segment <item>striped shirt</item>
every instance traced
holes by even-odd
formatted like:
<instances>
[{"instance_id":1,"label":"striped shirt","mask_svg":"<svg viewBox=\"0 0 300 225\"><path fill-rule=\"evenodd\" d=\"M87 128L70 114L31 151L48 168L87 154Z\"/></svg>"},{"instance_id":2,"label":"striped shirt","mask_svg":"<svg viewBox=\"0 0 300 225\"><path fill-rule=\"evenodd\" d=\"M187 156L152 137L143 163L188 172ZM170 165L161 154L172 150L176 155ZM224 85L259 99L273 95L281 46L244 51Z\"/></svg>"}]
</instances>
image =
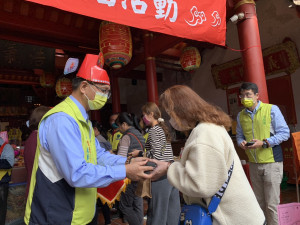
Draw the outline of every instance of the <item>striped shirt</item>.
<instances>
[{"instance_id":1,"label":"striped shirt","mask_svg":"<svg viewBox=\"0 0 300 225\"><path fill-rule=\"evenodd\" d=\"M128 152L130 144L130 139L129 135L126 135L122 136L122 137L118 145L118 149L117 154L118 155L126 157L128 156Z\"/></svg>"},{"instance_id":2,"label":"striped shirt","mask_svg":"<svg viewBox=\"0 0 300 225\"><path fill-rule=\"evenodd\" d=\"M170 142L168 142L167 143L165 134L163 130L159 125L155 125L154 127L150 128L149 133L149 135L147 141L145 145L146 150L146 154L148 158L152 158L163 161L168 161L173 160L173 153L172 148Z\"/></svg>"}]
</instances>

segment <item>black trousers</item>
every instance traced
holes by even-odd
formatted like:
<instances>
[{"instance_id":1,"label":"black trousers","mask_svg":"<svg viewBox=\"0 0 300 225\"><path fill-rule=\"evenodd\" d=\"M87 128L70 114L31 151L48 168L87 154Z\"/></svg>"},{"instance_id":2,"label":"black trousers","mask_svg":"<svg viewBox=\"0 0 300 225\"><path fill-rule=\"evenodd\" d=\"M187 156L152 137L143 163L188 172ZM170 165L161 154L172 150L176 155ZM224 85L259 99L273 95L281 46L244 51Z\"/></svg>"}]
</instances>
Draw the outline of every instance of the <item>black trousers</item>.
<instances>
[{"instance_id":1,"label":"black trousers","mask_svg":"<svg viewBox=\"0 0 300 225\"><path fill-rule=\"evenodd\" d=\"M137 182L132 182L132 183L128 185L126 190L125 193L121 193L120 204L120 209L124 215L125 219L128 221L129 225L142 225L143 223L143 216L144 218L143 209L143 200L142 198L135 195L135 191L137 186Z\"/></svg>"},{"instance_id":2,"label":"black trousers","mask_svg":"<svg viewBox=\"0 0 300 225\"><path fill-rule=\"evenodd\" d=\"M0 184L0 225L5 225L6 216L7 208L7 204L8 192L9 184L7 183L4 183Z\"/></svg>"},{"instance_id":3,"label":"black trousers","mask_svg":"<svg viewBox=\"0 0 300 225\"><path fill-rule=\"evenodd\" d=\"M105 225L107 224L111 224L110 215L110 209L108 205L106 204L103 205L103 204L100 199L97 199L96 210L95 215L93 219L88 225L97 225L98 223L98 217L100 208L102 209L103 217L104 215Z\"/></svg>"}]
</instances>

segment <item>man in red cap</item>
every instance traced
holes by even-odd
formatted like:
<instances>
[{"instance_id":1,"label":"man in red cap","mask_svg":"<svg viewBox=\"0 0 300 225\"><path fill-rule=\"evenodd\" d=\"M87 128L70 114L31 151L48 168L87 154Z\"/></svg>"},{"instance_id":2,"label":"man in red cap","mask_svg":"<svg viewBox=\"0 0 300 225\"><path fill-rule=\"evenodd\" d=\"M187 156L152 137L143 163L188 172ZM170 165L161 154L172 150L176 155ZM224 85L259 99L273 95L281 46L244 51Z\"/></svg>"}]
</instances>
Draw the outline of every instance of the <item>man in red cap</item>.
<instances>
[{"instance_id":1,"label":"man in red cap","mask_svg":"<svg viewBox=\"0 0 300 225\"><path fill-rule=\"evenodd\" d=\"M148 170L152 170L152 167L145 166L147 159L136 159L130 160L124 157L111 154L100 147L99 143L95 137L94 132L88 117L88 110L98 110L104 106L110 95L110 85L109 78L105 70L104 70L97 65L98 55L86 55L77 76L72 82L73 90L72 95L46 113L40 123L38 131L38 142L28 198L24 220L26 224L46 224L81 225L88 224L93 218L95 212L96 198L96 188L108 186L111 183L128 177L132 180L137 180L151 178L151 175L143 173Z\"/></svg>"}]
</instances>

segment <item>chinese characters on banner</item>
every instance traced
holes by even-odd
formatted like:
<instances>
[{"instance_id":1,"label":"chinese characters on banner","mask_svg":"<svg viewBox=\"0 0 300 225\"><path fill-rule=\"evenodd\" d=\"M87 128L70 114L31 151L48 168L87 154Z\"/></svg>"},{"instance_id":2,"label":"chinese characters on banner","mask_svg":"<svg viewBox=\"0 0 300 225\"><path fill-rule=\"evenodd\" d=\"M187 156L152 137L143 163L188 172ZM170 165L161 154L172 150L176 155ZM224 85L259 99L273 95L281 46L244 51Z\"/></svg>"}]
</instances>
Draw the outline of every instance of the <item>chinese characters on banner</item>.
<instances>
[{"instance_id":1,"label":"chinese characters on banner","mask_svg":"<svg viewBox=\"0 0 300 225\"><path fill-rule=\"evenodd\" d=\"M72 12L83 15L113 22L139 28L185 38L221 45L225 45L226 27L226 0L166 0L87 0L27 0L29 1L58 8L63 10Z\"/></svg>"},{"instance_id":2,"label":"chinese characters on banner","mask_svg":"<svg viewBox=\"0 0 300 225\"><path fill-rule=\"evenodd\" d=\"M272 46L262 50L264 63L265 75L267 76L284 72L288 74L293 74L300 66L299 56L296 44L287 37L282 43ZM229 86L243 82L243 66L242 59L240 58L219 65L215 65L215 64L211 66L211 72L215 82L216 88L220 88L227 89Z\"/></svg>"}]
</instances>

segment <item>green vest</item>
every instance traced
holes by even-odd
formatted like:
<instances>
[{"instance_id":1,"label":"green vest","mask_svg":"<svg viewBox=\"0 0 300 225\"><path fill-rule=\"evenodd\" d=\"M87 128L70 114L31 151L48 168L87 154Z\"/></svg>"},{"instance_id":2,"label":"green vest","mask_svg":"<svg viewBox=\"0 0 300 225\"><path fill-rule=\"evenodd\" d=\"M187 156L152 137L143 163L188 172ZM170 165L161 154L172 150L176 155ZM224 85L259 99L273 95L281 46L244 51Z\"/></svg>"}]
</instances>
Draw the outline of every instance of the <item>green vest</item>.
<instances>
[{"instance_id":1,"label":"green vest","mask_svg":"<svg viewBox=\"0 0 300 225\"><path fill-rule=\"evenodd\" d=\"M272 104L265 104L261 102L260 106L254 116L253 122L251 116L247 113L245 109L242 110L239 118L243 133L247 142L253 139L261 140L266 139L270 137L271 117L271 110ZM246 150L246 153L248 157L250 162L257 163L270 163L275 162L273 154L273 150L270 146L269 148L261 148Z\"/></svg>"},{"instance_id":2,"label":"green vest","mask_svg":"<svg viewBox=\"0 0 300 225\"><path fill-rule=\"evenodd\" d=\"M53 108L45 114L41 121L54 113L63 112L67 114L73 118L77 123L79 127L81 135L81 141L83 149L85 149L84 153L84 157L87 163L97 164L97 156L95 144L95 139L94 132L91 125L90 121L86 122L76 104L68 97L68 98ZM75 203L72 218L71 225L81 225L89 223L93 219L95 211L97 188L75 188ZM34 190L36 183L36 172L38 168L41 144L40 143L39 136L38 134L37 143L37 147L32 174L30 186L24 219L26 224L29 224L29 222L31 211L31 207L32 199L34 194ZM47 192L44 193L47 195Z\"/></svg>"},{"instance_id":3,"label":"green vest","mask_svg":"<svg viewBox=\"0 0 300 225\"><path fill-rule=\"evenodd\" d=\"M118 145L120 140L122 136L122 133L119 131L118 131L112 135L113 134L109 131L107 132L108 138L108 140L112 146L112 150L115 151L117 151Z\"/></svg>"}]
</instances>

